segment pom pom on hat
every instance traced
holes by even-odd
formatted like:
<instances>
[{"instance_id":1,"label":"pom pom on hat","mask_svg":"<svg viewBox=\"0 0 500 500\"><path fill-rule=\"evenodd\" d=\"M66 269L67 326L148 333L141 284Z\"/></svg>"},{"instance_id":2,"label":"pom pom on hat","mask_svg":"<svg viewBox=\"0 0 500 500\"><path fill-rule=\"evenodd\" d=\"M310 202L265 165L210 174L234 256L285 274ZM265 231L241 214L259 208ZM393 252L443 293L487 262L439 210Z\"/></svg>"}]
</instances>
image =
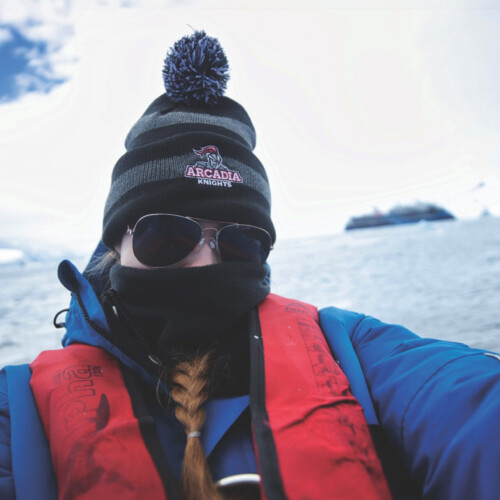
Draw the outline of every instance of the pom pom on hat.
<instances>
[{"instance_id":1,"label":"pom pom on hat","mask_svg":"<svg viewBox=\"0 0 500 500\"><path fill-rule=\"evenodd\" d=\"M192 35L186 36L175 43L168 53L164 63L163 76L167 96L171 101L193 106L202 104L215 105L224 94L229 76L229 66L225 53L217 39L207 36L204 31L195 31Z\"/></svg>"}]
</instances>

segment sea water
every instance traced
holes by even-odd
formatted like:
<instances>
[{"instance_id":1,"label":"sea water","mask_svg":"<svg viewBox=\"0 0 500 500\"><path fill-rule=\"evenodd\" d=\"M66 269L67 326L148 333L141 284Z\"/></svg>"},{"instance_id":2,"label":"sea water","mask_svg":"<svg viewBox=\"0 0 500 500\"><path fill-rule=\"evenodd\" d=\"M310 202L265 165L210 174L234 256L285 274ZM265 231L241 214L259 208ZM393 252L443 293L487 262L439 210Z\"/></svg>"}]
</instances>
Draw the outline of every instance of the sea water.
<instances>
[{"instance_id":1,"label":"sea water","mask_svg":"<svg viewBox=\"0 0 500 500\"><path fill-rule=\"evenodd\" d=\"M500 352L500 218L487 217L475 220L458 220L361 230L325 236L278 241L270 257L272 292L314 304L320 307L335 306L374 316L386 322L401 324L422 336L457 341ZM52 322L55 313L68 306L70 294L57 280L57 261L0 265L0 365L31 361L40 350L59 348L64 329L55 329ZM89 257L83 256L74 263L82 269Z\"/></svg>"}]
</instances>

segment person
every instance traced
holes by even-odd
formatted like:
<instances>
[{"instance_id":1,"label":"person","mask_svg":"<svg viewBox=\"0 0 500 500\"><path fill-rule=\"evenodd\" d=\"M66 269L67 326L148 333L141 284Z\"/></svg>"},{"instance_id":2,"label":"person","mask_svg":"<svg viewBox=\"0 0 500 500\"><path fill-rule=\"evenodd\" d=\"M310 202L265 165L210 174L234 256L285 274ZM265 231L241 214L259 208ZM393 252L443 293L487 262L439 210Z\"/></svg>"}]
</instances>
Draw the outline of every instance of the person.
<instances>
[{"instance_id":1,"label":"person","mask_svg":"<svg viewBox=\"0 0 500 500\"><path fill-rule=\"evenodd\" d=\"M500 413L500 356L456 343L421 338L402 327L333 307L322 309L270 293L270 269L266 262L277 235L270 215L271 201L267 173L253 152L257 135L243 106L224 95L229 65L219 42L199 31L176 42L168 53L163 72L166 91L150 105L126 137L126 152L114 166L111 187L104 211L102 240L82 276L68 260L59 264L59 279L73 293L65 322L64 349L43 352L29 365L5 367L0 376L0 495L1 499L167 498L171 499L264 498L273 499L359 498L492 499L498 497L500 450L496 429Z\"/></svg>"}]
</instances>

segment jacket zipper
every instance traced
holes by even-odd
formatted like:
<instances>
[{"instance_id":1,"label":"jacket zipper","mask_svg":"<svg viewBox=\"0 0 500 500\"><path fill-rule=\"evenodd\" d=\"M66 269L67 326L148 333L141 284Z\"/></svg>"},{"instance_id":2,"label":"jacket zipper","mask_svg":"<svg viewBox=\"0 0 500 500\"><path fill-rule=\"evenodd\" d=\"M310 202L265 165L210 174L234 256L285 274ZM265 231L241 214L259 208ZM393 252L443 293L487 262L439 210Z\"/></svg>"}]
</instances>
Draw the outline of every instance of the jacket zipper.
<instances>
[{"instance_id":1,"label":"jacket zipper","mask_svg":"<svg viewBox=\"0 0 500 500\"><path fill-rule=\"evenodd\" d=\"M101 335L109 341L111 341L111 337L107 331L91 320L89 315L78 292L73 292L73 294L76 298L78 304L83 314L85 320L88 325L95 331Z\"/></svg>"}]
</instances>

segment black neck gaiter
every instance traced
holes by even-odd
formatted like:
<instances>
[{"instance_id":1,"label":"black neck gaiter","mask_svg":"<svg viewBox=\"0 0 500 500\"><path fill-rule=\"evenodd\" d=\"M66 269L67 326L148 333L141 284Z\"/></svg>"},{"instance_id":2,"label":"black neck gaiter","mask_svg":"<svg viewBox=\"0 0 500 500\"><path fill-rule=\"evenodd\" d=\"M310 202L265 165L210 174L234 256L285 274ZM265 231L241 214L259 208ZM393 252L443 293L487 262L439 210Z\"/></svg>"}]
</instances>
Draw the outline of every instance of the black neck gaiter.
<instances>
[{"instance_id":1,"label":"black neck gaiter","mask_svg":"<svg viewBox=\"0 0 500 500\"><path fill-rule=\"evenodd\" d=\"M237 364L244 361L245 372L248 372L248 315L268 294L270 290L266 266L244 263L227 262L208 266L187 268L139 269L116 265L111 269L110 278L111 286L128 312L134 325L146 342L149 352L166 362L174 357L191 356L212 348L232 379L238 370Z\"/></svg>"}]
</instances>

